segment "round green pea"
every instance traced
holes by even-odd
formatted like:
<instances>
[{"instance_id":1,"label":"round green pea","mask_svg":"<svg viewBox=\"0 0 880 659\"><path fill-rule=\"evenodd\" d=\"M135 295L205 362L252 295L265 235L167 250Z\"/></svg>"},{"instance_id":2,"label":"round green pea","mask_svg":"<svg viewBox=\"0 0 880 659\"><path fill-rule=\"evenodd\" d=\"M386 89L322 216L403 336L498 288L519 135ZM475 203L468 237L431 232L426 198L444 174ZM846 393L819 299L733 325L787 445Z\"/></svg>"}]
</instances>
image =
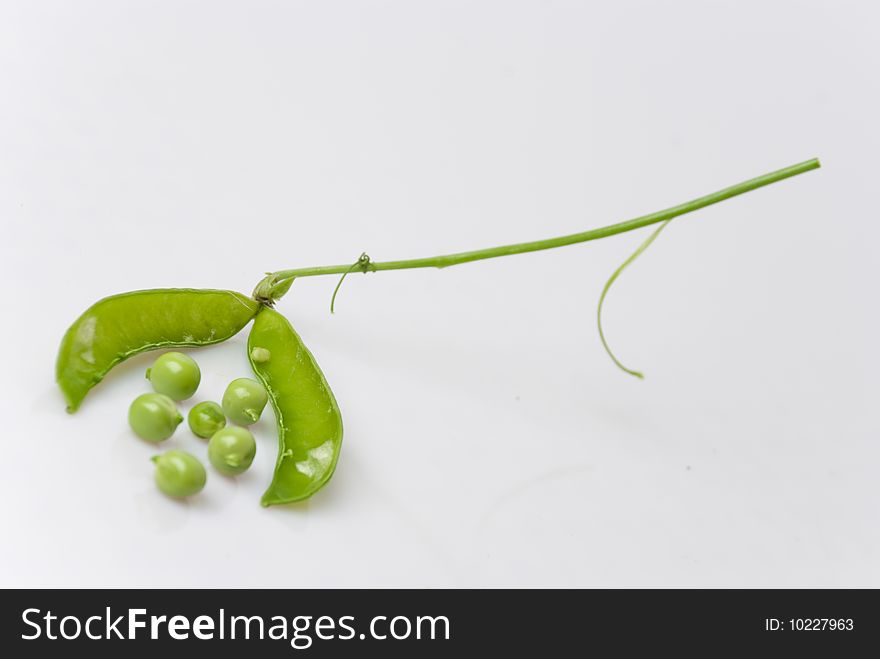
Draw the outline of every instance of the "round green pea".
<instances>
[{"instance_id":1,"label":"round green pea","mask_svg":"<svg viewBox=\"0 0 880 659\"><path fill-rule=\"evenodd\" d=\"M195 435L202 438L209 438L226 425L226 418L220 405L212 401L204 401L197 404L189 411L187 419L190 428Z\"/></svg>"},{"instance_id":2,"label":"round green pea","mask_svg":"<svg viewBox=\"0 0 880 659\"><path fill-rule=\"evenodd\" d=\"M154 478L159 489L168 496L179 498L191 496L201 491L205 485L207 477L205 468L199 460L188 452L177 450L170 450L162 454L151 458L156 466Z\"/></svg>"},{"instance_id":3,"label":"round green pea","mask_svg":"<svg viewBox=\"0 0 880 659\"><path fill-rule=\"evenodd\" d=\"M147 393L139 396L130 404L128 415L128 421L133 431L142 439L153 442L160 442L169 438L183 420L173 400L164 394L154 393Z\"/></svg>"},{"instance_id":4,"label":"round green pea","mask_svg":"<svg viewBox=\"0 0 880 659\"><path fill-rule=\"evenodd\" d=\"M250 425L258 421L268 400L268 396L264 387L257 381L247 378L239 378L229 384L222 398L222 410L232 423L244 426Z\"/></svg>"},{"instance_id":5,"label":"round green pea","mask_svg":"<svg viewBox=\"0 0 880 659\"><path fill-rule=\"evenodd\" d=\"M201 376L199 367L193 359L181 352L168 352L157 358L152 367L146 370L146 376L151 382L155 391L178 401L190 398L198 388Z\"/></svg>"},{"instance_id":6,"label":"round green pea","mask_svg":"<svg viewBox=\"0 0 880 659\"><path fill-rule=\"evenodd\" d=\"M256 443L253 435L247 429L239 427L229 427L218 431L211 438L208 445L208 455L210 463L222 474L232 476L240 474L247 470L252 463L256 452Z\"/></svg>"}]
</instances>

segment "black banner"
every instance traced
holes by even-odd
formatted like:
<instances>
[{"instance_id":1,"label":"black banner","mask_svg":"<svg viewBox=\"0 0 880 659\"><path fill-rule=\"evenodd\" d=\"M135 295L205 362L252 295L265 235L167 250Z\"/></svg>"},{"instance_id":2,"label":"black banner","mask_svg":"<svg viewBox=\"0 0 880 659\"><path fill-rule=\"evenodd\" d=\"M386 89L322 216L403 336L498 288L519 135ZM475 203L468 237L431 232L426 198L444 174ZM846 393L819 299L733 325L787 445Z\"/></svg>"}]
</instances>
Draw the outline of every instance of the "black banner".
<instances>
[{"instance_id":1,"label":"black banner","mask_svg":"<svg viewBox=\"0 0 880 659\"><path fill-rule=\"evenodd\" d=\"M728 591L422 590L0 590L0 644L6 656L25 656L26 652L48 657L83 650L91 657L115 657L134 646L161 652L163 657L192 656L194 650L238 649L254 657L331 656L375 651L384 656L448 656L456 652L482 649L515 653L609 649L622 653L653 647L657 652L673 650L676 655L711 656L722 650L802 652L808 650L835 656L861 648L877 648L880 607L876 591L771 591L737 590Z\"/></svg>"}]
</instances>

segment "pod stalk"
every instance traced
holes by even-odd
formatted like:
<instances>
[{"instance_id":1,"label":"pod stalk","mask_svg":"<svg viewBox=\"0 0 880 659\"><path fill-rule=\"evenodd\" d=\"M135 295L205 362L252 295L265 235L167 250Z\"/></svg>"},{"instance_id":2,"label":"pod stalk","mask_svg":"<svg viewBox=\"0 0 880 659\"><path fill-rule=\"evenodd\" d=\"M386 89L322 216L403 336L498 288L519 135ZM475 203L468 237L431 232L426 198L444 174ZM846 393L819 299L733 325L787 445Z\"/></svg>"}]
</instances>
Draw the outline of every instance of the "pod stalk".
<instances>
[{"instance_id":1,"label":"pod stalk","mask_svg":"<svg viewBox=\"0 0 880 659\"><path fill-rule=\"evenodd\" d=\"M556 248L605 238L669 220L774 183L820 168L820 162L816 157L742 182L666 209L607 226L587 231L548 239L505 245L458 253L413 259L381 262L372 261L364 254L354 265L350 263L283 270L268 274L255 288L254 299L270 307L286 293L296 278L326 275L345 275L355 270L365 273L370 272L424 268L444 268L470 262Z\"/></svg>"}]
</instances>

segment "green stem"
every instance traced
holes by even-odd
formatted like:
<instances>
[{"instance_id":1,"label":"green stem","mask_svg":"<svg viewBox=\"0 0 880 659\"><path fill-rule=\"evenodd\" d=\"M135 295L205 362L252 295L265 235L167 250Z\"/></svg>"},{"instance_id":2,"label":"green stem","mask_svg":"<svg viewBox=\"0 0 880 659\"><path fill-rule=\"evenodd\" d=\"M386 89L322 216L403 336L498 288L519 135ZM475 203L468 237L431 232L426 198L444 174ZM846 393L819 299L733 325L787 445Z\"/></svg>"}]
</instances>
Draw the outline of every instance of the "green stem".
<instances>
[{"instance_id":1,"label":"green stem","mask_svg":"<svg viewBox=\"0 0 880 659\"><path fill-rule=\"evenodd\" d=\"M421 268L443 268L480 260L555 248L604 238L668 220L820 167L819 160L814 158L740 183L678 205L653 213L608 226L573 234L542 240L499 246L477 250L430 257L395 261L373 262L367 258L359 261L355 268L363 272L372 272ZM269 274L258 287L255 294L258 298L267 298L270 302L278 299L280 295L259 296L257 292L273 289L277 292L283 282L291 282L294 278L347 273L352 270L352 263L311 267L283 270Z\"/></svg>"}]
</instances>

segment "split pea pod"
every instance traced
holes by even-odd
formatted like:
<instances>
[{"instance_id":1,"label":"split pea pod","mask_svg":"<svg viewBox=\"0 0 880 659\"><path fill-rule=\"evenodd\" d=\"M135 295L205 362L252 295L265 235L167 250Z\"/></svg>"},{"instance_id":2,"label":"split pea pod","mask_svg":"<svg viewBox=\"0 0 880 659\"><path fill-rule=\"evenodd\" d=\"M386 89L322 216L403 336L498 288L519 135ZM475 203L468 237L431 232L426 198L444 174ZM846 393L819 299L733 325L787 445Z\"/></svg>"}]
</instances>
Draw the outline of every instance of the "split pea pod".
<instances>
[{"instance_id":1,"label":"split pea pod","mask_svg":"<svg viewBox=\"0 0 880 659\"><path fill-rule=\"evenodd\" d=\"M263 506L293 502L310 497L327 483L333 474L341 447L343 430L341 414L332 392L314 358L286 318L267 306L257 314L248 339L248 354L254 373L265 387L275 414L279 438L279 452L272 481L261 500Z\"/></svg>"},{"instance_id":2,"label":"split pea pod","mask_svg":"<svg viewBox=\"0 0 880 659\"><path fill-rule=\"evenodd\" d=\"M155 289L124 293L104 298L90 307L76 320L63 337L56 363L56 379L65 397L69 413L76 411L89 390L101 381L115 365L139 353L162 348L195 347L222 342L239 332L255 315L260 307L259 303L239 293L222 290L200 289Z\"/></svg>"}]
</instances>

